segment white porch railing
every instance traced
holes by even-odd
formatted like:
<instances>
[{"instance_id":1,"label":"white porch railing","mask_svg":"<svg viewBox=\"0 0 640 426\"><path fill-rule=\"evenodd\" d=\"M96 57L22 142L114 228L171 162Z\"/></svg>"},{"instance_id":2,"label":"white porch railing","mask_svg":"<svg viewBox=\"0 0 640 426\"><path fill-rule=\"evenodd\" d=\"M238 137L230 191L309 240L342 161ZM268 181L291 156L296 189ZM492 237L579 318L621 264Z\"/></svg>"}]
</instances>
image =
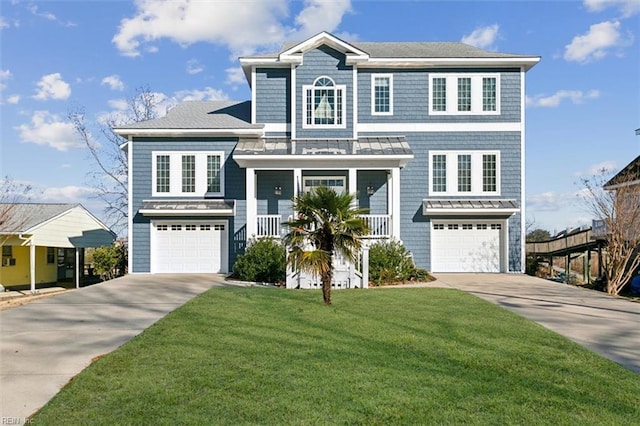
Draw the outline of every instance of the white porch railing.
<instances>
[{"instance_id":1,"label":"white porch railing","mask_svg":"<svg viewBox=\"0 0 640 426\"><path fill-rule=\"evenodd\" d=\"M387 238L391 236L390 215L362 215L361 217L365 220L370 230L366 238Z\"/></svg>"},{"instance_id":2,"label":"white porch railing","mask_svg":"<svg viewBox=\"0 0 640 426\"><path fill-rule=\"evenodd\" d=\"M279 238L282 236L281 215L257 215L257 220L256 237L259 238L271 237L274 238Z\"/></svg>"},{"instance_id":3,"label":"white porch railing","mask_svg":"<svg viewBox=\"0 0 640 426\"><path fill-rule=\"evenodd\" d=\"M256 237L259 238L267 237L280 238L283 236L282 220L281 215L276 214L274 215L257 215L256 218ZM368 238L389 238L391 235L391 215L363 215L361 216L366 222L370 231L365 237Z\"/></svg>"}]
</instances>

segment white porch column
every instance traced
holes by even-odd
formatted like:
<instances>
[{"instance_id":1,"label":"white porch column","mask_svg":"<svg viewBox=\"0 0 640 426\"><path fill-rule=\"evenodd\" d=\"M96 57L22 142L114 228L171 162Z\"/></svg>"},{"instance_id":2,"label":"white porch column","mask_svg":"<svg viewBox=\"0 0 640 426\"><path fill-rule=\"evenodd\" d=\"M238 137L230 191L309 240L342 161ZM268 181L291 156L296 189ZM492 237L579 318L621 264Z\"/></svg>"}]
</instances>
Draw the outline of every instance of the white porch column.
<instances>
[{"instance_id":1,"label":"white porch column","mask_svg":"<svg viewBox=\"0 0 640 426\"><path fill-rule=\"evenodd\" d=\"M391 236L399 240L400 240L400 168L396 167L391 169L390 179L391 189L391 207L390 213L391 215Z\"/></svg>"},{"instance_id":2,"label":"white porch column","mask_svg":"<svg viewBox=\"0 0 640 426\"><path fill-rule=\"evenodd\" d=\"M348 192L352 194L356 192L357 190L357 169L353 168L349 168L351 169L348 169Z\"/></svg>"},{"instance_id":3,"label":"white porch column","mask_svg":"<svg viewBox=\"0 0 640 426\"><path fill-rule=\"evenodd\" d=\"M299 195L298 194L302 192L302 170L299 168L294 168L293 171L293 181L294 197Z\"/></svg>"},{"instance_id":4,"label":"white porch column","mask_svg":"<svg viewBox=\"0 0 640 426\"><path fill-rule=\"evenodd\" d=\"M36 278L36 256L35 251L36 247L32 239L30 242L29 261L30 259L30 284L31 294L36 292L35 284Z\"/></svg>"},{"instance_id":5,"label":"white porch column","mask_svg":"<svg viewBox=\"0 0 640 426\"><path fill-rule=\"evenodd\" d=\"M365 241L362 246L362 289L368 289L369 273L369 244Z\"/></svg>"},{"instance_id":6,"label":"white porch column","mask_svg":"<svg viewBox=\"0 0 640 426\"><path fill-rule=\"evenodd\" d=\"M75 282L76 288L80 288L80 273L81 269L80 260L80 248L76 247L75 250Z\"/></svg>"},{"instance_id":7,"label":"white porch column","mask_svg":"<svg viewBox=\"0 0 640 426\"><path fill-rule=\"evenodd\" d=\"M247 168L246 171L246 235L247 241L256 235L257 229L257 210L256 187L256 174L254 168Z\"/></svg>"}]
</instances>

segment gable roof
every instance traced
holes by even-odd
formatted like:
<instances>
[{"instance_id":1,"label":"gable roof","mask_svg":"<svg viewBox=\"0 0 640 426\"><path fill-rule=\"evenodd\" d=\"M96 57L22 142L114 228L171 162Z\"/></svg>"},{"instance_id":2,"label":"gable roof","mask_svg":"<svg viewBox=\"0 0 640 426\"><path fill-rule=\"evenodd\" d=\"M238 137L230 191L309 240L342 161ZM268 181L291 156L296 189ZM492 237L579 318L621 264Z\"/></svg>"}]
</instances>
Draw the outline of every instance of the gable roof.
<instances>
[{"instance_id":1,"label":"gable roof","mask_svg":"<svg viewBox=\"0 0 640 426\"><path fill-rule=\"evenodd\" d=\"M15 234L26 233L33 228L52 219L73 208L81 205L77 204L55 204L33 203L0 203L0 234Z\"/></svg>"},{"instance_id":2,"label":"gable roof","mask_svg":"<svg viewBox=\"0 0 640 426\"><path fill-rule=\"evenodd\" d=\"M527 71L541 60L538 56L487 51L473 46L458 42L347 42L327 32L322 32L304 41L285 43L279 51L275 52L247 57L241 57L240 61L247 80L251 83L251 67L258 65L274 66L276 64L283 66L302 63L303 54L322 45L328 46L346 55L346 65L357 64L364 67L396 66L407 67L522 67Z\"/></svg>"},{"instance_id":3,"label":"gable roof","mask_svg":"<svg viewBox=\"0 0 640 426\"><path fill-rule=\"evenodd\" d=\"M124 137L131 135L150 135L170 131L175 134L181 131L187 134L192 133L213 133L217 130L223 130L232 132L236 131L241 134L248 133L260 133L264 126L251 123L251 101L185 101L172 109L162 118L134 123L114 129L117 134Z\"/></svg>"},{"instance_id":4,"label":"gable roof","mask_svg":"<svg viewBox=\"0 0 640 426\"><path fill-rule=\"evenodd\" d=\"M606 183L605 182L604 189L615 189L624 186L629 185L640 184L640 156L638 156Z\"/></svg>"}]
</instances>

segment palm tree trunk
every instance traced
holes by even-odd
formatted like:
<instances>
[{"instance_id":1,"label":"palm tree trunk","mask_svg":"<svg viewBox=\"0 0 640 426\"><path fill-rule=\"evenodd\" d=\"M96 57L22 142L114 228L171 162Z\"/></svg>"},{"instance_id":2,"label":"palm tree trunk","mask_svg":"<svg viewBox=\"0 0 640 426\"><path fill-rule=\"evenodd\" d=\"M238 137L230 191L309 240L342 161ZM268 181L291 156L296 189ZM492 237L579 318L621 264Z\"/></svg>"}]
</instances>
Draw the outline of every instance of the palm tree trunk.
<instances>
[{"instance_id":1,"label":"palm tree trunk","mask_svg":"<svg viewBox=\"0 0 640 426\"><path fill-rule=\"evenodd\" d=\"M325 305L331 305L331 276L326 274L323 274L321 278L322 283L323 297L323 298Z\"/></svg>"},{"instance_id":2,"label":"palm tree trunk","mask_svg":"<svg viewBox=\"0 0 640 426\"><path fill-rule=\"evenodd\" d=\"M331 305L331 284L333 273L332 258L329 258L328 272L321 274L322 287L323 293L323 298L325 305Z\"/></svg>"}]
</instances>

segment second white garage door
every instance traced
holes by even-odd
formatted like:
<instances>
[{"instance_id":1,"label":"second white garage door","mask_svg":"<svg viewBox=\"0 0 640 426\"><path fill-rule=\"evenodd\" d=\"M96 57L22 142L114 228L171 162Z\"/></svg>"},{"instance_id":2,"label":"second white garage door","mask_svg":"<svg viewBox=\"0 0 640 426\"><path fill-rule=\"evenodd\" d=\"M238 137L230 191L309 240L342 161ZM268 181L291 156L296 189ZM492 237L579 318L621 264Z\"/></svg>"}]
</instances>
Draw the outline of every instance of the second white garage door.
<instances>
[{"instance_id":1,"label":"second white garage door","mask_svg":"<svg viewBox=\"0 0 640 426\"><path fill-rule=\"evenodd\" d=\"M151 273L226 273L228 261L228 237L227 222L168 222L161 221L152 223L151 238Z\"/></svg>"},{"instance_id":2,"label":"second white garage door","mask_svg":"<svg viewBox=\"0 0 640 426\"><path fill-rule=\"evenodd\" d=\"M431 235L431 266L432 272L501 272L501 243L504 224L497 222L459 222L433 221Z\"/></svg>"}]
</instances>

